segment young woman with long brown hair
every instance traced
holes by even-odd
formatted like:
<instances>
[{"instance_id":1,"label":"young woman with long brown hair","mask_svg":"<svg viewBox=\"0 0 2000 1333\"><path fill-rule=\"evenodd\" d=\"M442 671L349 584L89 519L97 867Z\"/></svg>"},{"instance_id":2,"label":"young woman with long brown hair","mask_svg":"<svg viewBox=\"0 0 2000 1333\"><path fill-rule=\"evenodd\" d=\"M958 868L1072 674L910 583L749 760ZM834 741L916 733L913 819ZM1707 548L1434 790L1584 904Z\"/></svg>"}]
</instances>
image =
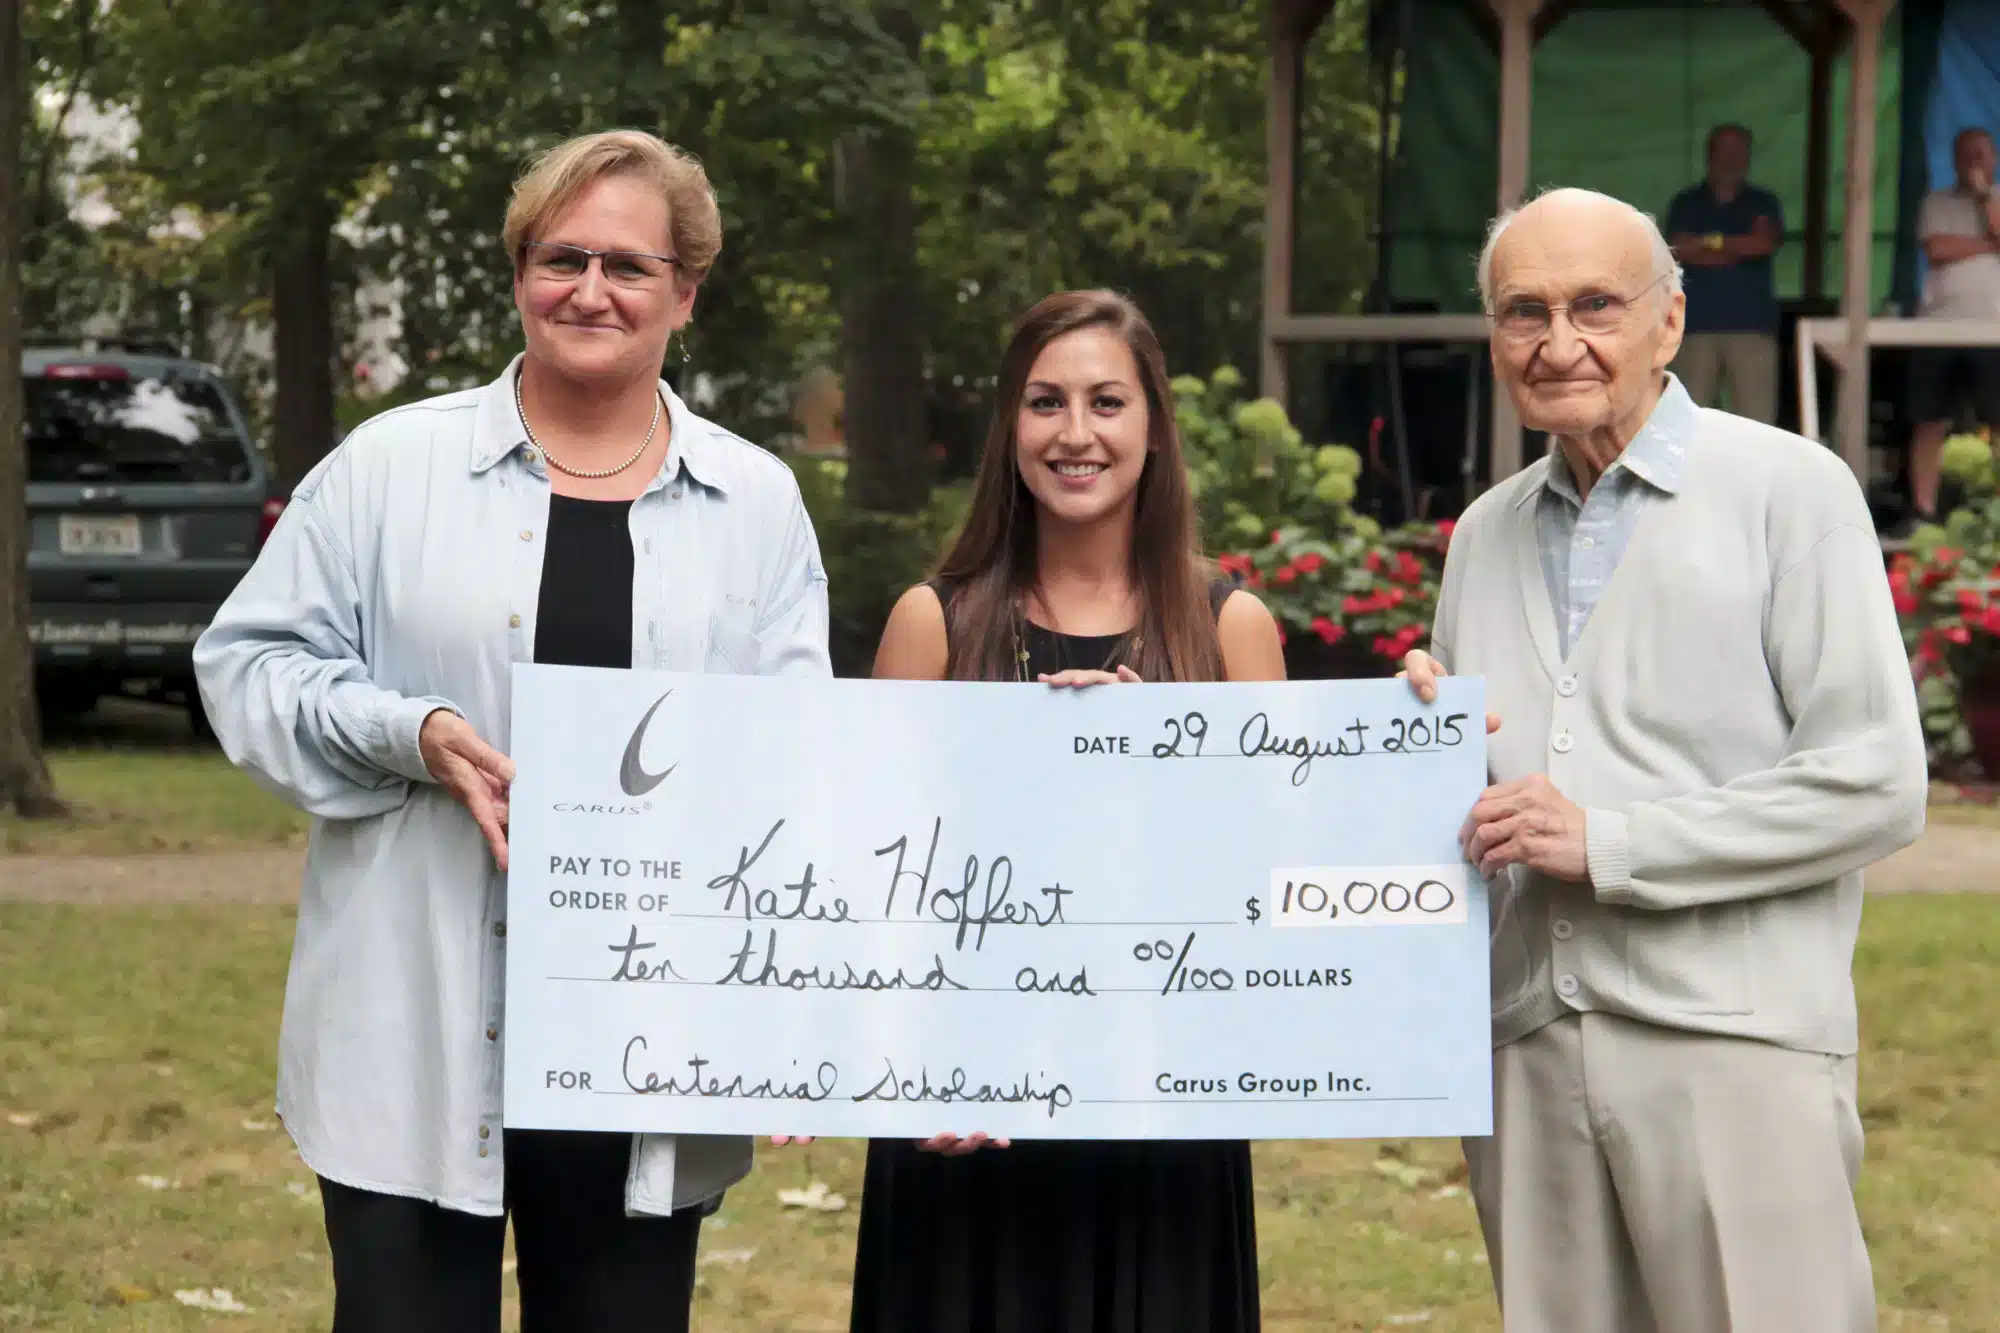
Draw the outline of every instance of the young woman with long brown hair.
<instances>
[{"instance_id":1,"label":"young woman with long brown hair","mask_svg":"<svg viewBox=\"0 0 2000 1333\"><path fill-rule=\"evenodd\" d=\"M1044 299L1022 319L1002 359L997 405L966 524L932 580L905 593L892 613L874 664L876 678L1032 682L1068 689L1122 681L1279 680L1285 671L1274 619L1257 598L1218 580L1200 553L1194 505L1182 459L1164 358L1153 330L1132 302L1109 292L1068 292ZM1259 1322L1250 1154L1246 1142L1014 1142L972 1136L870 1143L850 1326L861 1333L1243 1333Z\"/></svg>"}]
</instances>

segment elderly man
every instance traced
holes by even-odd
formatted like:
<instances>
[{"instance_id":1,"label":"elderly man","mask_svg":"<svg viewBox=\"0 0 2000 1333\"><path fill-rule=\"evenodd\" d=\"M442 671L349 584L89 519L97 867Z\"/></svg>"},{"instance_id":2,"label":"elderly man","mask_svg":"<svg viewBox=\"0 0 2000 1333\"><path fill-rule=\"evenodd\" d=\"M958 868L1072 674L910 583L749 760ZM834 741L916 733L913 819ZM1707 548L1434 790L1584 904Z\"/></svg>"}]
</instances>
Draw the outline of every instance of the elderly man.
<instances>
[{"instance_id":1,"label":"elderly man","mask_svg":"<svg viewBox=\"0 0 2000 1333\"><path fill-rule=\"evenodd\" d=\"M1458 524L1445 569L1430 654L1411 653L1405 674L1427 698L1445 669L1486 678L1493 782L1465 821L1465 854L1491 881L1495 1133L1465 1144L1507 1330L1523 1333L1846 1333L1875 1327L1870 1264L1852 1197L1863 1142L1856 1102L1857 1023L1850 968L1862 903L1861 869L1920 834L1927 770L1912 682L1869 513L1855 479L1835 455L1795 435L1695 405L1667 369L1682 338L1683 299L1671 250L1647 216L1610 197L1562 189L1496 222L1478 272L1492 323L1491 360L1525 424L1550 434L1556 448L1479 499Z\"/></svg>"}]
</instances>

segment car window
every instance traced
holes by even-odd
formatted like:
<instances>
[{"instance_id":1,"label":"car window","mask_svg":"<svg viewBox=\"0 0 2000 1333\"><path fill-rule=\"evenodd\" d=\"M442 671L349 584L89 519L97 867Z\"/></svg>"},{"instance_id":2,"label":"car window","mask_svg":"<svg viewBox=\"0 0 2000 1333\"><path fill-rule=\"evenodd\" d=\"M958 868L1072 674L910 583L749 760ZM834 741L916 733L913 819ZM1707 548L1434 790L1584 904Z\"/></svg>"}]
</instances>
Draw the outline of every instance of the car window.
<instances>
[{"instance_id":1,"label":"car window","mask_svg":"<svg viewBox=\"0 0 2000 1333\"><path fill-rule=\"evenodd\" d=\"M128 375L114 367L67 373L57 366L53 376L25 378L25 428L30 482L241 482L252 476L247 444L238 431L217 385L207 378Z\"/></svg>"}]
</instances>

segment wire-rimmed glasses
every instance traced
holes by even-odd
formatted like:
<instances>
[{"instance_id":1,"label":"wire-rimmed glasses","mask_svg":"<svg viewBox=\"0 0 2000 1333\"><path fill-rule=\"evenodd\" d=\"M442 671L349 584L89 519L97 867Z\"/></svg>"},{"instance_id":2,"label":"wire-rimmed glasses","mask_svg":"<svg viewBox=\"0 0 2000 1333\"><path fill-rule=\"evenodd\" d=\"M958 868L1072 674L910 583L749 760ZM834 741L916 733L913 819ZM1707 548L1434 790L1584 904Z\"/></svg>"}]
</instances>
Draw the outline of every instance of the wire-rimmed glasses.
<instances>
[{"instance_id":1,"label":"wire-rimmed glasses","mask_svg":"<svg viewBox=\"0 0 2000 1333\"><path fill-rule=\"evenodd\" d=\"M543 242L529 242L523 246L523 263L529 275L555 281L572 281L583 276L593 259L599 260L604 278L613 284L626 287L649 287L665 280L680 263L677 258L640 252L614 250L600 251L572 245Z\"/></svg>"}]
</instances>

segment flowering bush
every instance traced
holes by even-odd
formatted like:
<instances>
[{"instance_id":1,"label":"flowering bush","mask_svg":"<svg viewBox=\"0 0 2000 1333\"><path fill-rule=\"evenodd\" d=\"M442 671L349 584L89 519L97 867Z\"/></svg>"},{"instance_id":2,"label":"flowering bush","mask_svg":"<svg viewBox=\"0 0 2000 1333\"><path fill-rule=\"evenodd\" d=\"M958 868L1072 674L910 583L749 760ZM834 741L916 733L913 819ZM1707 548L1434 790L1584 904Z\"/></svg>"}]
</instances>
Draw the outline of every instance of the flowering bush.
<instances>
[{"instance_id":1,"label":"flowering bush","mask_svg":"<svg viewBox=\"0 0 2000 1333\"><path fill-rule=\"evenodd\" d=\"M1275 400L1237 401L1242 376L1225 366L1206 383L1192 376L1175 380L1176 409L1189 471L1202 512L1204 543L1224 570L1258 591L1285 633L1313 634L1328 645L1363 641L1379 669L1386 669L1426 641L1434 612L1442 554L1452 523L1415 523L1386 533L1376 521L1351 509L1362 464L1358 453L1342 446L1309 446Z\"/></svg>"},{"instance_id":2,"label":"flowering bush","mask_svg":"<svg viewBox=\"0 0 2000 1333\"><path fill-rule=\"evenodd\" d=\"M1990 676L2000 661L2000 484L1990 443L1981 435L1963 435L1946 442L1943 472L1962 487L1965 498L1942 525L1926 525L1913 534L1910 549L1893 558L1888 579L1916 678L1926 733L1942 758L1962 758L1972 749L1960 700L1966 685Z\"/></svg>"}]
</instances>

